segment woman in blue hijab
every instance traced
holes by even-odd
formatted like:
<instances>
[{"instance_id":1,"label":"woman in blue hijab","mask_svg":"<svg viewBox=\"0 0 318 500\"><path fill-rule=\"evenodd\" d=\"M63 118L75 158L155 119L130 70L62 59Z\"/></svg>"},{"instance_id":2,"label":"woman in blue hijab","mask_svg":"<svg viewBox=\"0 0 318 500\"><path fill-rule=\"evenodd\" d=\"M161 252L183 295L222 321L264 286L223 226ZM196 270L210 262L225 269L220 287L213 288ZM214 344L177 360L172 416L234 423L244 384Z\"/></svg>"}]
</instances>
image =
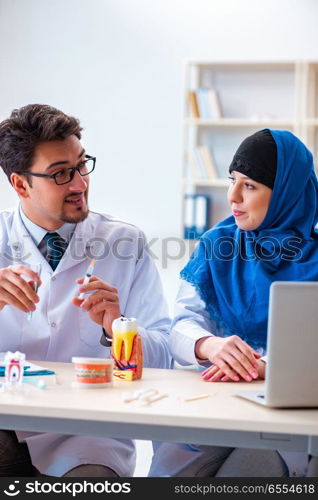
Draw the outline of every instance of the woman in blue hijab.
<instances>
[{"instance_id":1,"label":"woman in blue hijab","mask_svg":"<svg viewBox=\"0 0 318 500\"><path fill-rule=\"evenodd\" d=\"M224 339L235 334L250 347L261 352L266 349L266 341L269 295L269 289L272 281L318 281L318 234L314 227L318 221L318 184L311 153L291 132L262 130L244 140L230 165L231 184L228 194L228 200L234 215L217 225L203 236L198 247L189 263L181 273L181 277L195 287L217 329L217 334ZM247 371L253 379L252 361L254 352L237 340L230 342L229 353L223 356L218 352L216 360L210 350L214 338L197 344L197 353L215 364L203 377L209 379L208 375L214 374L214 380L218 380L220 373L216 372L216 366L221 365L225 370L225 374L235 381L241 374L247 381ZM232 362L243 355L242 366L236 365L239 371L235 377Z\"/></svg>"},{"instance_id":2,"label":"woman in blue hijab","mask_svg":"<svg viewBox=\"0 0 318 500\"><path fill-rule=\"evenodd\" d=\"M233 215L218 224L204 234L190 260L181 273L182 282L177 299L171 334L171 350L176 361L182 365L195 364L206 368L201 374L202 378L212 382L245 380L250 382L265 375L265 362L261 358L266 352L266 342L270 284L275 281L318 281L318 233L315 227L318 221L318 184L311 153L301 141L290 132L264 129L246 138L237 151L230 166L230 186L228 192L228 199ZM205 476L262 476L303 475L306 456L297 454L298 464L288 461L289 472L281 455L271 450L245 450L221 447L198 447L163 443L154 457L150 475Z\"/></svg>"}]
</instances>

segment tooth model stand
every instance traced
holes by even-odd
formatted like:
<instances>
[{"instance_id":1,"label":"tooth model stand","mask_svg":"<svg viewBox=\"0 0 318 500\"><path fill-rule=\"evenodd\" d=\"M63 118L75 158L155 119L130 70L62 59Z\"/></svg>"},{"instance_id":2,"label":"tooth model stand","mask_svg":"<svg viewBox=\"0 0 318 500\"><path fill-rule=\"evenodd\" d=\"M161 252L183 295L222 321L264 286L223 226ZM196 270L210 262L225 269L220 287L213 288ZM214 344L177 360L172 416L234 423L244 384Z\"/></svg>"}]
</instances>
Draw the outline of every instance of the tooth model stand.
<instances>
[{"instance_id":1,"label":"tooth model stand","mask_svg":"<svg viewBox=\"0 0 318 500\"><path fill-rule=\"evenodd\" d=\"M113 337L112 348L112 356L114 360L114 377L123 380L130 381L140 379L142 375L143 364L142 341L138 331L137 319L121 317L114 320L112 324Z\"/></svg>"}]
</instances>

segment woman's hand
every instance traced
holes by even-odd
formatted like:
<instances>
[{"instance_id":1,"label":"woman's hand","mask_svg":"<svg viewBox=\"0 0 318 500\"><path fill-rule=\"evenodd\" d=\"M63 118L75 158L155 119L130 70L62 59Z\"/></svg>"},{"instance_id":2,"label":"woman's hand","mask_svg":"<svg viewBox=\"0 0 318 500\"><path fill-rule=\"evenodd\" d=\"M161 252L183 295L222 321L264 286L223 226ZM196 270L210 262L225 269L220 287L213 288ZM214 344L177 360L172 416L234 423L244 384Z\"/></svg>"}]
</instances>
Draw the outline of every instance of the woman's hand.
<instances>
[{"instance_id":1,"label":"woman's hand","mask_svg":"<svg viewBox=\"0 0 318 500\"><path fill-rule=\"evenodd\" d=\"M256 362L258 364L258 368L259 378L261 379L265 379L266 369L266 362L260 359L257 359Z\"/></svg>"},{"instance_id":2,"label":"woman's hand","mask_svg":"<svg viewBox=\"0 0 318 500\"><path fill-rule=\"evenodd\" d=\"M202 378L206 381L221 382L227 382L231 379L229 377L225 375L223 371L219 369L216 365L214 365L204 370L201 374ZM265 379L265 375L266 363L263 361L259 359L255 359L255 363L259 364L258 365L258 378L261 379ZM242 380L241 378L238 380Z\"/></svg>"},{"instance_id":3,"label":"woman's hand","mask_svg":"<svg viewBox=\"0 0 318 500\"><path fill-rule=\"evenodd\" d=\"M213 365L200 374L204 380L215 381L229 381L227 380L237 381L243 379L249 382L259 377L259 368L258 359L260 355L238 336L234 335L229 337L224 338L215 336L205 337L196 342L195 353L197 358L210 360Z\"/></svg>"},{"instance_id":4,"label":"woman's hand","mask_svg":"<svg viewBox=\"0 0 318 500\"><path fill-rule=\"evenodd\" d=\"M112 336L112 324L113 320L121 316L118 293L116 288L103 281L99 278L92 276L87 284L83 286L83 278L77 279L76 282L80 285L79 292L87 293L88 292L93 292L82 300L78 297L73 297L72 302L74 305L80 307L87 312L90 318L105 329L108 335Z\"/></svg>"}]
</instances>

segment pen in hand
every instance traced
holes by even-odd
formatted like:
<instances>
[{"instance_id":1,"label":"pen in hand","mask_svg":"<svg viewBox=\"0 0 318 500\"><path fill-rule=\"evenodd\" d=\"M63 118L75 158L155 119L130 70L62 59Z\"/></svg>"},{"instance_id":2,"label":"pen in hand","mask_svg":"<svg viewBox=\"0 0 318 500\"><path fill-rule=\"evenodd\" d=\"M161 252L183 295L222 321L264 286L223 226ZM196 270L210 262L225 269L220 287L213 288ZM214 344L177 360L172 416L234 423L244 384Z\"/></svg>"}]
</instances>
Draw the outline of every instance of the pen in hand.
<instances>
[{"instance_id":1,"label":"pen in hand","mask_svg":"<svg viewBox=\"0 0 318 500\"><path fill-rule=\"evenodd\" d=\"M41 273L41 263L40 263L33 266L31 266L32 270L38 274L40 277ZM34 285L34 290L36 294L38 291L39 286L39 282L35 282ZM28 314L27 319L30 320L32 319L32 312L31 310Z\"/></svg>"},{"instance_id":2,"label":"pen in hand","mask_svg":"<svg viewBox=\"0 0 318 500\"><path fill-rule=\"evenodd\" d=\"M83 286L90 282L89 281L93 273L94 269L94 259L92 259L88 268L85 275L82 286ZM79 296L80 299L83 299L84 297L84 292L81 292Z\"/></svg>"}]
</instances>

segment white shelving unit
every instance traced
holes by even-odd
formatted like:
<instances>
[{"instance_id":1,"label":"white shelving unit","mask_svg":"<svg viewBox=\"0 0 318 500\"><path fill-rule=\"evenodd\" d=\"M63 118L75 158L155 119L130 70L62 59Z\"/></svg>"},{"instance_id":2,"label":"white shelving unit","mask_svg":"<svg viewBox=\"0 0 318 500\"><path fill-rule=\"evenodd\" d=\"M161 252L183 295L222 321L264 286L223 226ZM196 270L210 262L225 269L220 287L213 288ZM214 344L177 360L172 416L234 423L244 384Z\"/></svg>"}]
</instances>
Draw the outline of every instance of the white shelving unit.
<instances>
[{"instance_id":1,"label":"white shelving unit","mask_svg":"<svg viewBox=\"0 0 318 500\"><path fill-rule=\"evenodd\" d=\"M303 61L275 62L231 62L189 61L185 63L184 84L183 147L182 153L183 173L182 187L183 199L185 194L203 194L208 196L210 200L209 227L231 214L226 201L226 189L228 185L228 167L238 146L245 137L263 128L290 130L302 140L314 154L315 165L318 163L318 62ZM217 178L196 175L189 157L198 146L207 146L211 152L218 174ZM201 89L213 89L218 97L222 115L214 118L202 117L204 109L199 93ZM193 116L193 108L189 103L189 92L195 93L200 115ZM183 209L183 226L185 214Z\"/></svg>"}]
</instances>

